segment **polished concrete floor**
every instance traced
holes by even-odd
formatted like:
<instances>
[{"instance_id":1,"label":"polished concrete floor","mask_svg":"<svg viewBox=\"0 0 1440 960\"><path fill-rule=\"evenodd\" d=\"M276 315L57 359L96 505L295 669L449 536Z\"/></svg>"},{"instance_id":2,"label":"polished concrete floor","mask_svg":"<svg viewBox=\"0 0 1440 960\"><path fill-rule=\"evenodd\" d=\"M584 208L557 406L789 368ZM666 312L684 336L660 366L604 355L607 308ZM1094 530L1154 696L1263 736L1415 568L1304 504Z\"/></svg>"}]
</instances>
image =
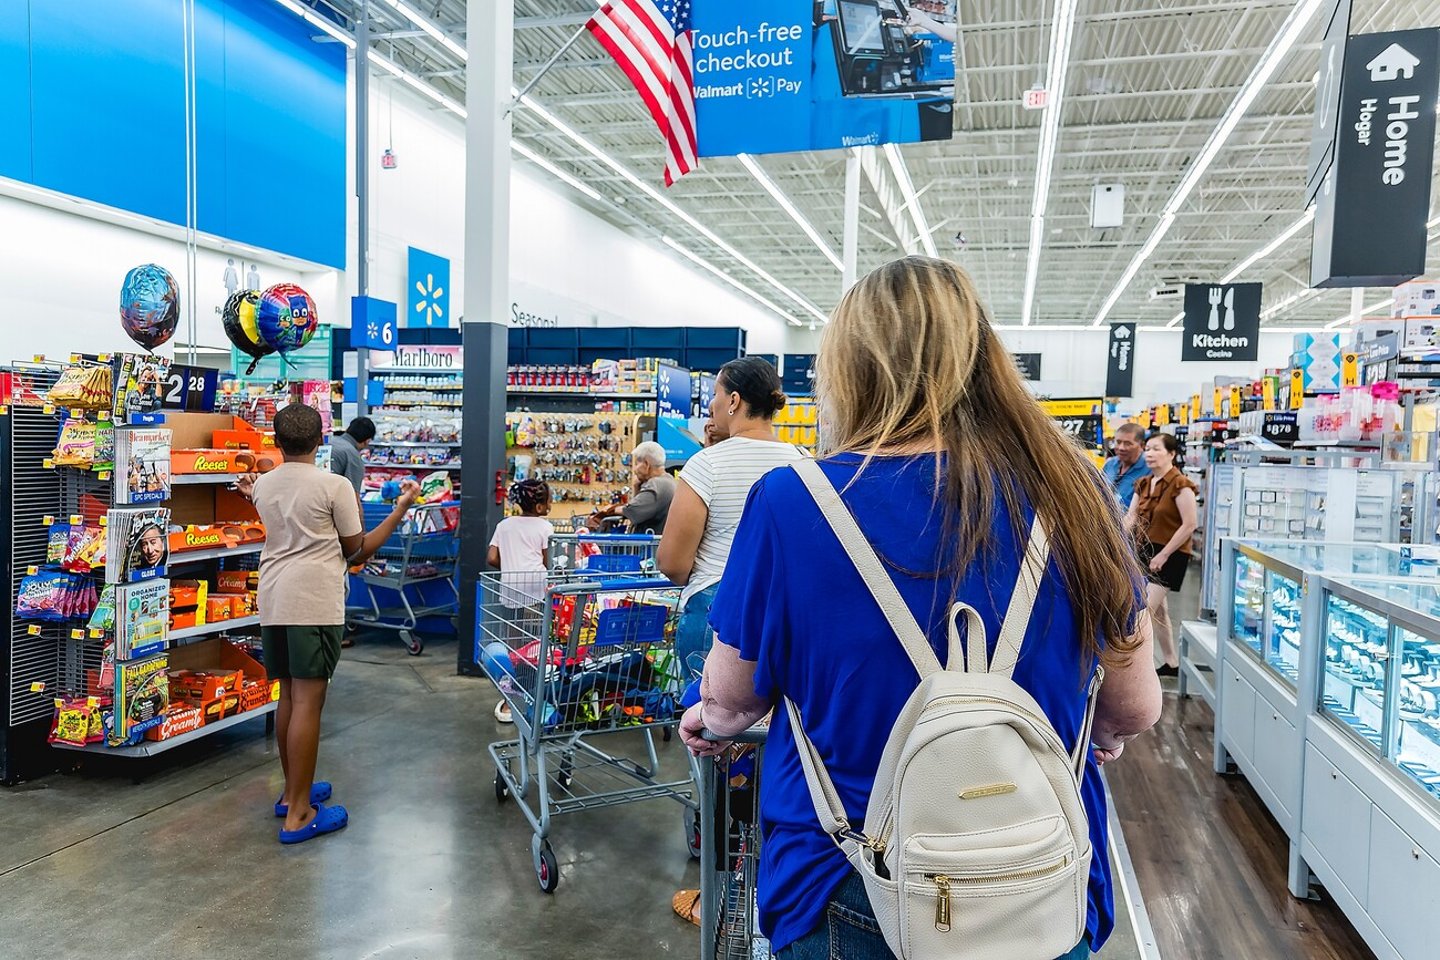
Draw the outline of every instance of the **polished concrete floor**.
<instances>
[{"instance_id":1,"label":"polished concrete floor","mask_svg":"<svg viewBox=\"0 0 1440 960\"><path fill-rule=\"evenodd\" d=\"M407 657L392 638L374 637L347 653L330 694L319 768L353 818L346 831L292 848L278 846L270 808L281 786L278 758L260 720L174 752L144 768L127 761L88 759L79 770L0 791L0 958L307 958L343 960L447 960L451 958L642 958L698 956L698 932L670 915L670 897L678 887L697 885L698 870L688 857L679 804L657 801L556 819L551 833L563 880L554 897L539 893L531 863L529 826L512 804L497 804L487 743L507 735L490 717L496 694L486 681L454 676L455 644L435 645L420 658ZM1138 958L1126 912L1104 960ZM683 776L684 756L677 741L661 747L662 769Z\"/></svg>"}]
</instances>

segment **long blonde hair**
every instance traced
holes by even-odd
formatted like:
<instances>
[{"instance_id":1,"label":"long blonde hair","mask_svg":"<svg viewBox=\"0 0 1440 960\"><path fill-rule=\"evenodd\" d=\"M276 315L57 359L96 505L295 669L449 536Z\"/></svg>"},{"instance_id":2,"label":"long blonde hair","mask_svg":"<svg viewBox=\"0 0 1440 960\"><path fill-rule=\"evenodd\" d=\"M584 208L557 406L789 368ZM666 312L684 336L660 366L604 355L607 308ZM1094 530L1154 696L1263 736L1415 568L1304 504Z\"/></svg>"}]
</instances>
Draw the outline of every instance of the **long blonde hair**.
<instances>
[{"instance_id":1,"label":"long blonde hair","mask_svg":"<svg viewBox=\"0 0 1440 960\"><path fill-rule=\"evenodd\" d=\"M936 460L937 499L944 505L956 583L973 562L995 557L994 517L1000 501L1007 508L1017 542L1026 542L1025 507L1035 510L1050 536L1053 557L1071 599L1084 653L1119 663L1135 648L1131 640L1139 570L1121 527L1117 504L1076 443L1062 432L1025 387L1013 359L999 339L966 271L947 261L911 255L878 268L847 291L826 329L815 372L826 452L853 452L869 458L885 450L944 451Z\"/></svg>"}]
</instances>

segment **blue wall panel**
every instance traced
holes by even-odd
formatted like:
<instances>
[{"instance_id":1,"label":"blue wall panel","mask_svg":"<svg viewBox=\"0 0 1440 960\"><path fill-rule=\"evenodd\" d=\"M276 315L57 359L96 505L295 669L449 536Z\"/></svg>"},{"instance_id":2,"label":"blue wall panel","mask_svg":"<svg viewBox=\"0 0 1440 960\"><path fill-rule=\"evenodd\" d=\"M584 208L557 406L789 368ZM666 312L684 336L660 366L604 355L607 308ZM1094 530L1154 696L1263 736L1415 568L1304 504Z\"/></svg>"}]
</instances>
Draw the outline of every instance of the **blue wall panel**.
<instances>
[{"instance_id":1,"label":"blue wall panel","mask_svg":"<svg viewBox=\"0 0 1440 960\"><path fill-rule=\"evenodd\" d=\"M180 4L174 0L32 0L30 22L32 73L33 181L40 186L175 223L185 223L184 37Z\"/></svg>"},{"instance_id":2,"label":"blue wall panel","mask_svg":"<svg viewBox=\"0 0 1440 960\"><path fill-rule=\"evenodd\" d=\"M185 224L185 90L182 4L173 0L0 0L0 174L176 224ZM315 43L309 25L269 0L196 0L196 101L197 227L205 232L343 269L346 243L346 49L338 43Z\"/></svg>"},{"instance_id":3,"label":"blue wall panel","mask_svg":"<svg viewBox=\"0 0 1440 960\"><path fill-rule=\"evenodd\" d=\"M338 43L315 43L313 28L276 4L241 0L227 0L224 65L226 97L226 219L223 225L201 223L202 230L340 268L344 267L346 215L346 49Z\"/></svg>"},{"instance_id":4,"label":"blue wall panel","mask_svg":"<svg viewBox=\"0 0 1440 960\"><path fill-rule=\"evenodd\" d=\"M31 138L29 22L29 11L26 2L0 2L0 176L31 182L33 175Z\"/></svg>"}]
</instances>

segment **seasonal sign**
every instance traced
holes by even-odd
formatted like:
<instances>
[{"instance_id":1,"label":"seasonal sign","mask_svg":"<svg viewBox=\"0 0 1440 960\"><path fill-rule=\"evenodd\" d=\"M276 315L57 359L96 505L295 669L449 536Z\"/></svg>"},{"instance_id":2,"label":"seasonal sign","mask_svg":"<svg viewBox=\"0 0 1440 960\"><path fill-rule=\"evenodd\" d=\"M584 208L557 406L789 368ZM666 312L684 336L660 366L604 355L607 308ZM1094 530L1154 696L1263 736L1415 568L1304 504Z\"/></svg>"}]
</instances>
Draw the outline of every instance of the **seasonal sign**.
<instances>
[{"instance_id":1,"label":"seasonal sign","mask_svg":"<svg viewBox=\"0 0 1440 960\"><path fill-rule=\"evenodd\" d=\"M1232 284L1190 284L1186 285L1181 361L1253 361L1257 359L1262 291L1262 285L1258 283Z\"/></svg>"}]
</instances>

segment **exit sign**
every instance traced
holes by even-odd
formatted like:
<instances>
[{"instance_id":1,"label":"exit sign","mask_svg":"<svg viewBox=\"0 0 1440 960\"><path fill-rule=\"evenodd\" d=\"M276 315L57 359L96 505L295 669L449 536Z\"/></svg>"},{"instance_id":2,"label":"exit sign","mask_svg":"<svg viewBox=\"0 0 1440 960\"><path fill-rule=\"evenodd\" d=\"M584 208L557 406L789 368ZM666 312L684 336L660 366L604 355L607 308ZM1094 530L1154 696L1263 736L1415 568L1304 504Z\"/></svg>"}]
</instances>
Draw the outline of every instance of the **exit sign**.
<instances>
[{"instance_id":1,"label":"exit sign","mask_svg":"<svg viewBox=\"0 0 1440 960\"><path fill-rule=\"evenodd\" d=\"M1038 110L1045 109L1048 105L1049 93L1045 88L1037 87L1025 91L1024 98L1024 108L1030 110Z\"/></svg>"}]
</instances>

